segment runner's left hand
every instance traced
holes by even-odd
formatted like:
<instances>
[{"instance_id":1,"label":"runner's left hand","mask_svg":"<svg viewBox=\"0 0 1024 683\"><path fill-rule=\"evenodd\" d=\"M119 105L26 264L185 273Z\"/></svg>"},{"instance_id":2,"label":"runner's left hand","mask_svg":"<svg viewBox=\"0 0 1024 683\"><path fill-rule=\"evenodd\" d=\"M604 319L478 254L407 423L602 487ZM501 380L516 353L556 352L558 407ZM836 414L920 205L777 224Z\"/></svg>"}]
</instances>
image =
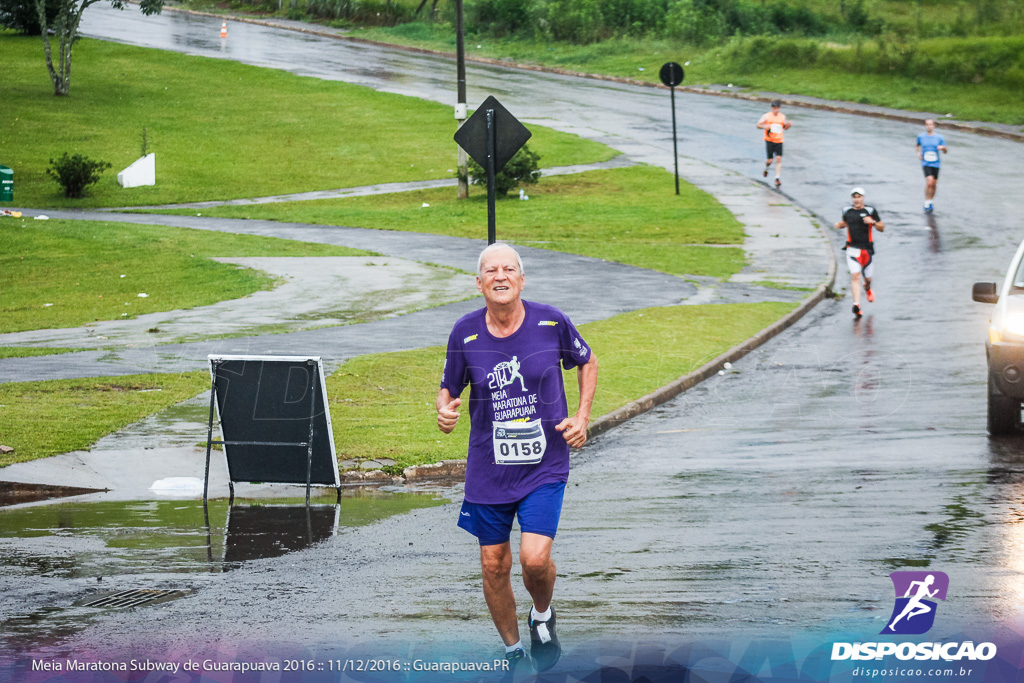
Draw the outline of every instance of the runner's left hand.
<instances>
[{"instance_id":1,"label":"runner's left hand","mask_svg":"<svg viewBox=\"0 0 1024 683\"><path fill-rule=\"evenodd\" d=\"M558 431L563 432L563 437L570 446L574 448L581 448L585 443L587 439L587 428L589 420L579 416L572 416L564 419L554 428Z\"/></svg>"}]
</instances>

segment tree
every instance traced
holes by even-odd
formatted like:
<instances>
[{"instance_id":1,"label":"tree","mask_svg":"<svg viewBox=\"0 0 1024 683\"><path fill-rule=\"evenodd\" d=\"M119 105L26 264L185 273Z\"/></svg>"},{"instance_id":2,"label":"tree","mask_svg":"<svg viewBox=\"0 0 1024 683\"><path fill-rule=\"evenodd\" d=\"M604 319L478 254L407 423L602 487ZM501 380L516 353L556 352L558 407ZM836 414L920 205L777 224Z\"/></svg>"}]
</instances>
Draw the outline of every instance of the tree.
<instances>
[{"instance_id":1,"label":"tree","mask_svg":"<svg viewBox=\"0 0 1024 683\"><path fill-rule=\"evenodd\" d=\"M536 184L541 176L539 168L540 155L532 151L526 144L509 160L503 169L495 174L495 195L502 197L507 196L508 192L519 186L526 184ZM468 165L468 171L475 185L487 185L487 171L471 158Z\"/></svg>"},{"instance_id":2,"label":"tree","mask_svg":"<svg viewBox=\"0 0 1024 683\"><path fill-rule=\"evenodd\" d=\"M47 14L47 0L35 0L36 11L38 15L47 67L55 90L55 96L66 96L69 91L73 44L77 41L82 14L87 8L100 0L59 0L59 9L51 22ZM140 0L140 9L146 15L157 14L162 10L163 0ZM51 46L50 30L58 44L57 64L55 68ZM113 7L123 10L128 4L126 0L110 0Z\"/></svg>"},{"instance_id":3,"label":"tree","mask_svg":"<svg viewBox=\"0 0 1024 683\"><path fill-rule=\"evenodd\" d=\"M28 35L40 35L41 30L39 24L36 0L0 0L0 26L7 27ZM58 11L61 0L45 0L48 20L52 21Z\"/></svg>"}]
</instances>

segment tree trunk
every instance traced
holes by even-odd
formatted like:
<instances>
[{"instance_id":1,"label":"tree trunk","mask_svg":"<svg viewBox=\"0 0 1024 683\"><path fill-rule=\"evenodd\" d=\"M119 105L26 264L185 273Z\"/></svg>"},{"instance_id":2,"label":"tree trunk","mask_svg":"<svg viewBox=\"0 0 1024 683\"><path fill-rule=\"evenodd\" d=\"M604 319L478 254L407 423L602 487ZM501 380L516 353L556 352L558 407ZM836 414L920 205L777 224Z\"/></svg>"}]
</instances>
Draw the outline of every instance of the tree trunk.
<instances>
[{"instance_id":1,"label":"tree trunk","mask_svg":"<svg viewBox=\"0 0 1024 683\"><path fill-rule=\"evenodd\" d=\"M45 0L34 0L39 18L47 68L54 86L54 96L65 96L69 95L72 57L72 49L77 37L82 15L86 8L99 0L82 0L82 4L78 5L78 0L63 0L52 29L58 42L57 65L54 66L53 53L49 33L50 28L46 19Z\"/></svg>"}]
</instances>

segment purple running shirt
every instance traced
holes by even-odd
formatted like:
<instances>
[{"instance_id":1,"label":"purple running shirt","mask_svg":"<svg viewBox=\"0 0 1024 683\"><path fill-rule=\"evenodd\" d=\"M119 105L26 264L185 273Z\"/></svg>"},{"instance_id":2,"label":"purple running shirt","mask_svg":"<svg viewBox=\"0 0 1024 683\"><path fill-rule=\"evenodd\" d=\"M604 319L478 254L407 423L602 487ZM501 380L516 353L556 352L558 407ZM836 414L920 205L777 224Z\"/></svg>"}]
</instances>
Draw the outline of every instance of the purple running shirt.
<instances>
[{"instance_id":1,"label":"purple running shirt","mask_svg":"<svg viewBox=\"0 0 1024 683\"><path fill-rule=\"evenodd\" d=\"M587 363L591 355L590 349L568 317L557 308L524 300L525 318L519 329L509 337L499 338L489 333L485 321L486 307L466 315L456 322L449 338L441 386L454 398L459 397L468 384L471 389L469 400L470 432L466 477L465 500L480 504L502 504L520 500L543 484L568 481L570 447L555 426L568 416L561 366L567 370Z\"/></svg>"}]
</instances>

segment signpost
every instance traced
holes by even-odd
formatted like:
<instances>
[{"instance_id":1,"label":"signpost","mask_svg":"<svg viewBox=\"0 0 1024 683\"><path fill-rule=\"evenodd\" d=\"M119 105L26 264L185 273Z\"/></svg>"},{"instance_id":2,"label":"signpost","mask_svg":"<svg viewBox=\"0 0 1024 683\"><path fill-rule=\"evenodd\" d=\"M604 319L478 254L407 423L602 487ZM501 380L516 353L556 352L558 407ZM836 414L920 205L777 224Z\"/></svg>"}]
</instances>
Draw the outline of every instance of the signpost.
<instances>
[{"instance_id":1,"label":"signpost","mask_svg":"<svg viewBox=\"0 0 1024 683\"><path fill-rule=\"evenodd\" d=\"M675 193L679 196L679 185L678 162L677 141L676 118L674 94L674 88L683 82L684 78L684 71L682 66L674 62L668 62L661 67L660 74L660 78L663 83L670 88L672 112L673 146L675 169Z\"/></svg>"},{"instance_id":2,"label":"signpost","mask_svg":"<svg viewBox=\"0 0 1024 683\"><path fill-rule=\"evenodd\" d=\"M467 110L464 35L463 8L463 0L455 0L455 7L456 14L457 100L455 111L455 118L458 122L457 126L461 128L465 123ZM460 146L457 153L457 168L458 182L457 199L468 199L467 155Z\"/></svg>"},{"instance_id":3,"label":"signpost","mask_svg":"<svg viewBox=\"0 0 1024 683\"><path fill-rule=\"evenodd\" d=\"M488 191L488 244L496 243L495 208L495 176L528 141L533 134L493 97L489 96L455 134L454 138L461 148L481 166L486 170Z\"/></svg>"}]
</instances>

